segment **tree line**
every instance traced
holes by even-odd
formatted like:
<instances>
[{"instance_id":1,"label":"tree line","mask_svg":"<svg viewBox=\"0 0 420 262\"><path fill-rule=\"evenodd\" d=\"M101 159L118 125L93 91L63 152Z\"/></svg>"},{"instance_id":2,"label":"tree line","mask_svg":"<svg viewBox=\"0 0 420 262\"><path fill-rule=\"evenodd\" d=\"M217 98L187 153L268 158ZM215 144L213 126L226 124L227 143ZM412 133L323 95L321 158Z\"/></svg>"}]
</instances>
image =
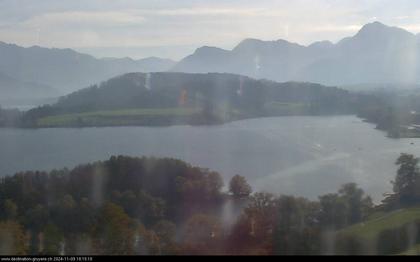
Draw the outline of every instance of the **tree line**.
<instances>
[{"instance_id":1,"label":"tree line","mask_svg":"<svg viewBox=\"0 0 420 262\"><path fill-rule=\"evenodd\" d=\"M300 197L272 194L264 192L255 192L243 176L236 175L229 181L226 191L220 174L173 159L141 158L114 156L107 160L79 166L72 169L53 170L49 172L24 172L0 178L0 254L7 255L84 255L168 255L201 254L262 255L290 255L323 254L327 251L325 238L328 234L365 220L374 212L381 210L389 211L420 204L420 172L418 167L419 159L407 154L401 154L396 163L399 167L393 186L393 193L387 196L381 204L375 206L369 196L354 183L345 184L336 192L323 195L316 200L310 200ZM349 253L355 251L354 239L337 238L337 253Z\"/></svg>"}]
</instances>

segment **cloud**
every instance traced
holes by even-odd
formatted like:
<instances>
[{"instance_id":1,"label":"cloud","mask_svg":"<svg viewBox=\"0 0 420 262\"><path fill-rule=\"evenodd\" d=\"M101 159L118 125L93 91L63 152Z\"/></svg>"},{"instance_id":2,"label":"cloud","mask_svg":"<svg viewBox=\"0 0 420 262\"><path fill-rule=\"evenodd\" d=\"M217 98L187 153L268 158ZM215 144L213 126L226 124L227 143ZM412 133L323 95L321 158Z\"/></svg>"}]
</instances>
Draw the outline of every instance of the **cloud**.
<instances>
[{"instance_id":1,"label":"cloud","mask_svg":"<svg viewBox=\"0 0 420 262\"><path fill-rule=\"evenodd\" d=\"M200 7L194 8L168 9L143 11L143 12L156 15L171 16L223 16L246 17L262 17L283 15L286 14L286 10L272 10L268 8L220 8L210 7L206 8Z\"/></svg>"},{"instance_id":2,"label":"cloud","mask_svg":"<svg viewBox=\"0 0 420 262\"><path fill-rule=\"evenodd\" d=\"M314 26L312 29L311 27L311 31L316 32L344 32L349 33L358 31L363 25L364 24L359 24L355 25L326 25Z\"/></svg>"},{"instance_id":3,"label":"cloud","mask_svg":"<svg viewBox=\"0 0 420 262\"><path fill-rule=\"evenodd\" d=\"M17 24L17 26L32 28L31 27L69 27L78 27L82 26L86 28L93 27L110 27L115 26L119 27L126 26L137 26L143 24L145 20L145 18L129 11L109 11L105 12L95 11L72 11L66 12L49 13L33 17Z\"/></svg>"},{"instance_id":4,"label":"cloud","mask_svg":"<svg viewBox=\"0 0 420 262\"><path fill-rule=\"evenodd\" d=\"M416 24L406 24L399 26L402 28L408 31L413 32L420 32L420 23Z\"/></svg>"}]
</instances>

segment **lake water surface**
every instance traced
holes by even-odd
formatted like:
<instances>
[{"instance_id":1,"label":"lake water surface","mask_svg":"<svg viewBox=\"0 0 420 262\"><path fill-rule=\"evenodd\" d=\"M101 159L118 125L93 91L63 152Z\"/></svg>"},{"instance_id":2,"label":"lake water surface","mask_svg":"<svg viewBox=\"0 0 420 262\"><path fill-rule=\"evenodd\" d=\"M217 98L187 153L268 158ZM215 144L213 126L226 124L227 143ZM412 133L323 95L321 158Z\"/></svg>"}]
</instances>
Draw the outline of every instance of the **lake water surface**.
<instances>
[{"instance_id":1,"label":"lake water surface","mask_svg":"<svg viewBox=\"0 0 420 262\"><path fill-rule=\"evenodd\" d=\"M382 198L382 194L392 190L389 181L394 178L396 170L394 163L401 152L413 153L420 157L420 139L388 139L383 132L375 130L373 126L353 116L335 116L333 117L286 117L264 118L238 121L218 126L129 127L89 128L14 129L0 129L0 175L6 175L25 170L50 170L54 168L73 167L78 164L107 159L112 155L172 157L184 160L192 164L218 171L224 176L226 185L231 176L238 174L246 176L255 189L284 194L291 194L314 198L318 195L336 191L341 183L356 182L378 201Z\"/></svg>"}]
</instances>

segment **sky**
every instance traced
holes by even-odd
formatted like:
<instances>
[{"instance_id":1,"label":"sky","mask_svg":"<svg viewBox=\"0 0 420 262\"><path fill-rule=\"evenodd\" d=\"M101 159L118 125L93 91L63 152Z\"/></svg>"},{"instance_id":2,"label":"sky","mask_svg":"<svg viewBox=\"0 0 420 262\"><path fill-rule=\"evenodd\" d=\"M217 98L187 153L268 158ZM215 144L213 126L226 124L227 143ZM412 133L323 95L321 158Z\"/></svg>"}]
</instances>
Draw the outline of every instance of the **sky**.
<instances>
[{"instance_id":1,"label":"sky","mask_svg":"<svg viewBox=\"0 0 420 262\"><path fill-rule=\"evenodd\" d=\"M0 41L11 43L27 47L35 45L47 47L70 48L99 57L126 57L139 58L151 56L163 57L178 60L191 53L197 48L204 45L231 49L242 40L246 38L255 38L265 40L283 39L305 45L322 40L336 41L354 34L365 24L376 20L389 25L401 27L415 33L420 33L420 0L258 0L134 0L0 0Z\"/></svg>"}]
</instances>

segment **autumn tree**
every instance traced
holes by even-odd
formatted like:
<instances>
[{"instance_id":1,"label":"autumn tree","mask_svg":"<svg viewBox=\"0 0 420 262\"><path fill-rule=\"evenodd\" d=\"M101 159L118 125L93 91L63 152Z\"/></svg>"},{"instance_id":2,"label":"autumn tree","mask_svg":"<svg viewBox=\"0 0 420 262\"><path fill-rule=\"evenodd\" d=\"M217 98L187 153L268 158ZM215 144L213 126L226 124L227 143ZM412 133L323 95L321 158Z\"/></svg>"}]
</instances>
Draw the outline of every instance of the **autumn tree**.
<instances>
[{"instance_id":1,"label":"autumn tree","mask_svg":"<svg viewBox=\"0 0 420 262\"><path fill-rule=\"evenodd\" d=\"M241 254L257 255L270 254L272 250L272 240L273 232L277 219L277 202L276 198L273 194L265 193L256 193L250 197L249 203L233 228L229 240L232 251Z\"/></svg>"},{"instance_id":2,"label":"autumn tree","mask_svg":"<svg viewBox=\"0 0 420 262\"><path fill-rule=\"evenodd\" d=\"M230 181L229 186L229 192L233 194L234 197L241 198L247 197L252 193L252 189L250 185L247 182L245 177L239 175L235 175Z\"/></svg>"},{"instance_id":3,"label":"autumn tree","mask_svg":"<svg viewBox=\"0 0 420 262\"><path fill-rule=\"evenodd\" d=\"M5 222L0 222L0 255L26 255L28 250L27 243L27 238L21 225L16 222L10 221Z\"/></svg>"},{"instance_id":4,"label":"autumn tree","mask_svg":"<svg viewBox=\"0 0 420 262\"><path fill-rule=\"evenodd\" d=\"M372 200L370 196L366 196L364 192L361 188L357 187L357 184L353 183L349 183L342 185L338 192L340 196L344 201L347 210L346 219L348 224L352 224L357 223L361 221L366 218L369 214L373 205Z\"/></svg>"},{"instance_id":5,"label":"autumn tree","mask_svg":"<svg viewBox=\"0 0 420 262\"><path fill-rule=\"evenodd\" d=\"M58 227L52 224L48 224L45 228L43 232L44 234L44 254L51 255L60 255L63 243L64 237L62 233Z\"/></svg>"},{"instance_id":6,"label":"autumn tree","mask_svg":"<svg viewBox=\"0 0 420 262\"><path fill-rule=\"evenodd\" d=\"M418 166L420 159L415 157L412 155L403 153L397 160L395 164L399 166L395 180L391 183L393 183L393 192L397 195L401 205L411 204L418 200L420 194L419 190L420 182L420 171Z\"/></svg>"},{"instance_id":7,"label":"autumn tree","mask_svg":"<svg viewBox=\"0 0 420 262\"><path fill-rule=\"evenodd\" d=\"M16 217L18 213L18 208L14 201L10 199L8 199L4 201L4 207L6 218L6 219L10 220L14 220Z\"/></svg>"},{"instance_id":8,"label":"autumn tree","mask_svg":"<svg viewBox=\"0 0 420 262\"><path fill-rule=\"evenodd\" d=\"M124 211L120 206L112 203L107 203L102 209L99 216L99 220L94 230L94 235L96 239L96 246L99 253L107 255L129 255L133 253L134 234L133 225L133 221Z\"/></svg>"},{"instance_id":9,"label":"autumn tree","mask_svg":"<svg viewBox=\"0 0 420 262\"><path fill-rule=\"evenodd\" d=\"M186 222L185 231L183 235L183 251L187 254L216 254L221 251L219 250L222 238L222 228L219 219L215 217L202 214L198 214L193 216Z\"/></svg>"},{"instance_id":10,"label":"autumn tree","mask_svg":"<svg viewBox=\"0 0 420 262\"><path fill-rule=\"evenodd\" d=\"M176 231L177 229L175 224L169 221L165 220L162 220L158 222L152 227L152 229L159 241L159 247L161 254L169 255L173 255L176 254L177 250L176 239L175 240L176 235Z\"/></svg>"},{"instance_id":11,"label":"autumn tree","mask_svg":"<svg viewBox=\"0 0 420 262\"><path fill-rule=\"evenodd\" d=\"M277 199L276 210L277 216L275 224L274 222L273 243L273 254L280 255L300 255L317 254L320 246L320 234L319 225L317 219L317 211L320 209L318 203L310 201L304 198L300 198L292 196L281 196Z\"/></svg>"}]
</instances>

